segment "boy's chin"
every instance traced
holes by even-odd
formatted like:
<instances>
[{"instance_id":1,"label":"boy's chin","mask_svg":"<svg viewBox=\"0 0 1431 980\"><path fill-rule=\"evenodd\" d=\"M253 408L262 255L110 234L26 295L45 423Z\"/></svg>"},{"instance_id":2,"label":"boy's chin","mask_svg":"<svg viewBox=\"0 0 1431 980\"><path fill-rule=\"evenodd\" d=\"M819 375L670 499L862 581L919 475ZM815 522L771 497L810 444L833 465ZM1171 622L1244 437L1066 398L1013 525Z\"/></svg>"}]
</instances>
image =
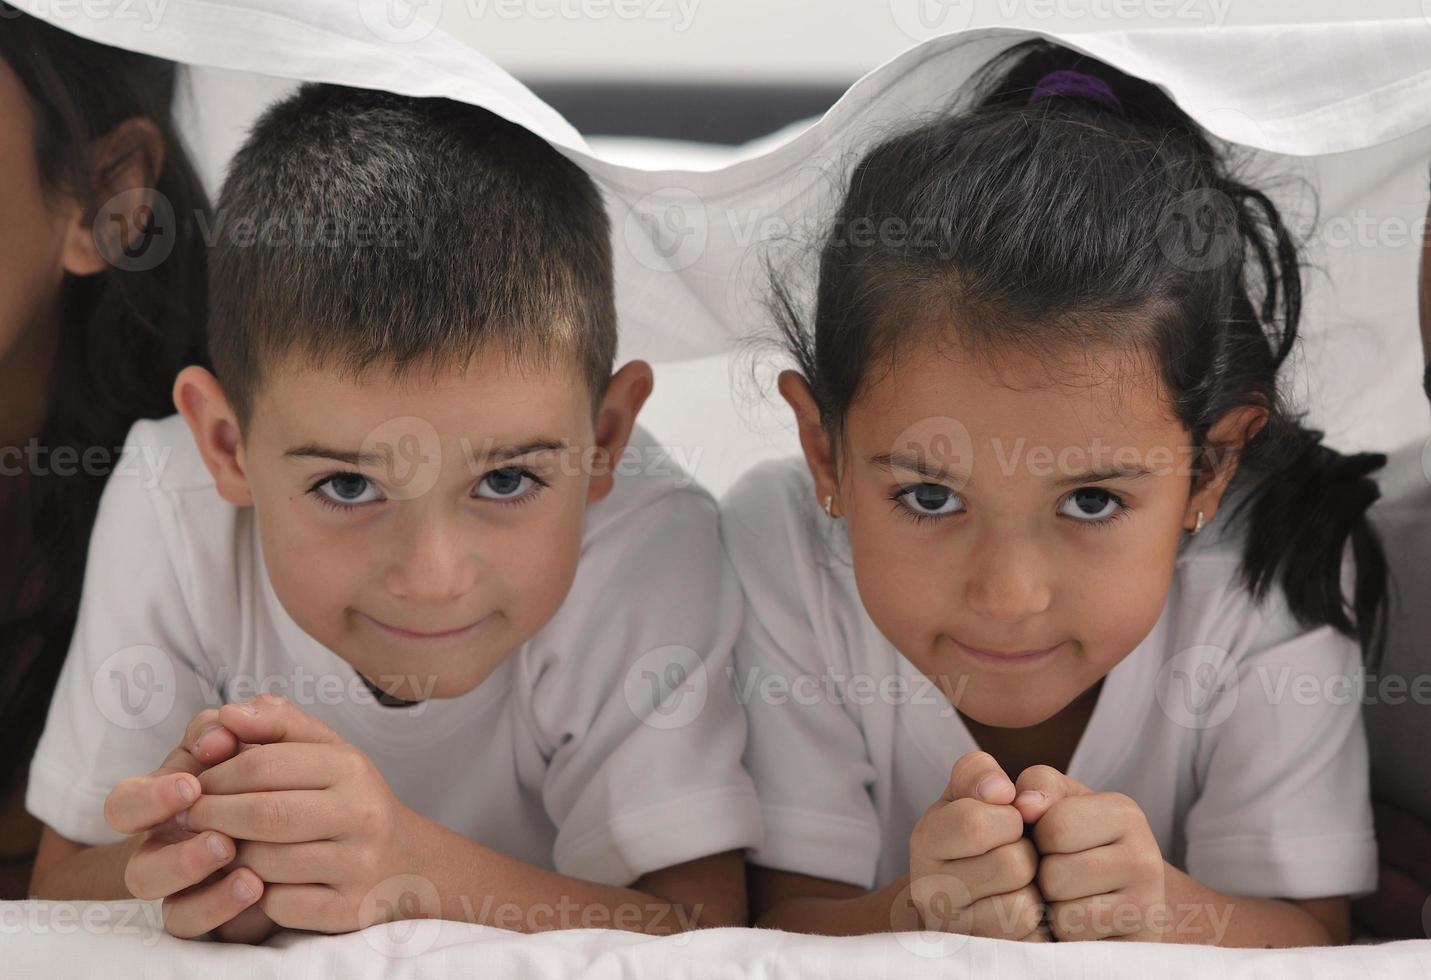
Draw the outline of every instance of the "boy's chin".
<instances>
[{"instance_id":1,"label":"boy's chin","mask_svg":"<svg viewBox=\"0 0 1431 980\"><path fill-rule=\"evenodd\" d=\"M345 660L376 689L398 701L414 702L460 697L478 688L514 650L508 650L497 655L483 650L477 657L471 652L442 654L410 655L400 659L344 656Z\"/></svg>"}]
</instances>

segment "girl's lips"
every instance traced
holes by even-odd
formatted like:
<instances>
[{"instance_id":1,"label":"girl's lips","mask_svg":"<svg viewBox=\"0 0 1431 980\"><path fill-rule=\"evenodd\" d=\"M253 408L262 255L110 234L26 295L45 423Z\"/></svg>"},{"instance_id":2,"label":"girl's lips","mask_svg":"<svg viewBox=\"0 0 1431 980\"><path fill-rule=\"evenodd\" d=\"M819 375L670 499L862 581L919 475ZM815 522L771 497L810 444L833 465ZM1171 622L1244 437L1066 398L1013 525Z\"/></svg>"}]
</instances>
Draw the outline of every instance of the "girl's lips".
<instances>
[{"instance_id":1,"label":"girl's lips","mask_svg":"<svg viewBox=\"0 0 1431 980\"><path fill-rule=\"evenodd\" d=\"M975 647L953 640L954 645L971 658L986 663L1012 666L1036 663L1050 656L1063 647L1062 643L1044 649L1009 651L1001 651Z\"/></svg>"},{"instance_id":2,"label":"girl's lips","mask_svg":"<svg viewBox=\"0 0 1431 980\"><path fill-rule=\"evenodd\" d=\"M361 617L383 632L402 639L414 641L430 641L450 639L463 636L474 630L485 621L487 616L465 626L449 630L435 631L416 631L390 625L365 614L359 613Z\"/></svg>"}]
</instances>

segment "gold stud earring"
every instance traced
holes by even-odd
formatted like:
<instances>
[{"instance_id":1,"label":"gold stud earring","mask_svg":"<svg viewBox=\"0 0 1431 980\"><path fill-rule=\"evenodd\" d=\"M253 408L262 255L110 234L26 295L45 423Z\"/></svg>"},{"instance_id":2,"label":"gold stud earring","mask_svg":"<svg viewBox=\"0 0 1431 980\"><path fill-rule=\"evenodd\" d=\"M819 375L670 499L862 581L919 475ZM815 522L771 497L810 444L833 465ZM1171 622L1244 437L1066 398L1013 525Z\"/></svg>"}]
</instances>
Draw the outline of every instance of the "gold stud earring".
<instances>
[{"instance_id":1,"label":"gold stud earring","mask_svg":"<svg viewBox=\"0 0 1431 980\"><path fill-rule=\"evenodd\" d=\"M1200 510L1197 514L1195 525L1191 533L1195 536L1201 531L1204 526L1204 512Z\"/></svg>"},{"instance_id":2,"label":"gold stud earring","mask_svg":"<svg viewBox=\"0 0 1431 980\"><path fill-rule=\"evenodd\" d=\"M823 508L828 518L833 518L832 508L833 500L833 495L826 495L823 501Z\"/></svg>"}]
</instances>

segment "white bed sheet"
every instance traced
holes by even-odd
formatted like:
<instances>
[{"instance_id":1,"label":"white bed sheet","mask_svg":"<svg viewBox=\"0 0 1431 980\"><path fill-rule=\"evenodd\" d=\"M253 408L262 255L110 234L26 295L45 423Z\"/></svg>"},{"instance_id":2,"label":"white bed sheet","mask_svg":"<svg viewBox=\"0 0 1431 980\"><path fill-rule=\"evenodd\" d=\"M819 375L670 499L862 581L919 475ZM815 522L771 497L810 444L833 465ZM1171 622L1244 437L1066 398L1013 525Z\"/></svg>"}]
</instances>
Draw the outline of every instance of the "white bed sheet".
<instances>
[{"instance_id":1,"label":"white bed sheet","mask_svg":"<svg viewBox=\"0 0 1431 980\"><path fill-rule=\"evenodd\" d=\"M573 930L528 936L483 926L431 920L383 925L343 936L285 933L256 948L172 939L158 928L156 906L146 903L0 903L0 974L18 980L61 977L150 980L157 977L259 980L364 980L368 978L536 977L645 978L711 977L816 978L991 980L1031 976L1179 980L1282 978L1289 980L1343 980L1354 977L1425 980L1431 973L1431 939L1324 949L1243 950L1136 943L1031 944L965 937L905 934L843 938L815 937L755 929L719 929L663 938L600 930Z\"/></svg>"}]
</instances>

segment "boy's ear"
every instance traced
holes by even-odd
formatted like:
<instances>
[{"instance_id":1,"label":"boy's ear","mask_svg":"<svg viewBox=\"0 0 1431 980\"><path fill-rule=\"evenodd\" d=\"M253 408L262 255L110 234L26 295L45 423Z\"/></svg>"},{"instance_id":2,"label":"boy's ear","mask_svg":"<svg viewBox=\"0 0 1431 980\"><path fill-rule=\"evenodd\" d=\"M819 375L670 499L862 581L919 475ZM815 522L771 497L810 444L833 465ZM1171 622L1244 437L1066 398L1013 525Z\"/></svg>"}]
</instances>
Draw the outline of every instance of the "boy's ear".
<instances>
[{"instance_id":1,"label":"boy's ear","mask_svg":"<svg viewBox=\"0 0 1431 980\"><path fill-rule=\"evenodd\" d=\"M176 407L187 423L198 449L214 479L219 494L232 505L243 507L252 506L253 498L245 475L241 433L237 418L215 376L200 366L190 366L180 372L174 385L173 398Z\"/></svg>"},{"instance_id":2,"label":"boy's ear","mask_svg":"<svg viewBox=\"0 0 1431 980\"><path fill-rule=\"evenodd\" d=\"M1204 523L1210 522L1216 513L1223 496L1236 473L1241 452L1247 443L1257 435L1267 422L1269 414L1265 408L1254 406L1244 406L1227 413L1212 426L1207 435L1208 454L1207 468L1201 473L1190 497L1183 524L1189 531L1197 526L1197 514L1202 512Z\"/></svg>"},{"instance_id":3,"label":"boy's ear","mask_svg":"<svg viewBox=\"0 0 1431 980\"><path fill-rule=\"evenodd\" d=\"M596 458L593 462L593 473L588 492L588 502L595 503L609 494L614 485L614 467L626 448L638 414L653 389L653 371L647 362L636 360L626 364L612 376L597 414L595 428Z\"/></svg>"},{"instance_id":4,"label":"boy's ear","mask_svg":"<svg viewBox=\"0 0 1431 980\"><path fill-rule=\"evenodd\" d=\"M122 122L89 146L91 199L71 201L61 261L66 272L81 277L101 273L111 262L111 258L141 245L146 234L154 234L156 184L162 171L165 154L164 137L156 124L147 118L133 118ZM172 228L157 233L173 234Z\"/></svg>"},{"instance_id":5,"label":"boy's ear","mask_svg":"<svg viewBox=\"0 0 1431 980\"><path fill-rule=\"evenodd\" d=\"M830 516L839 516L843 510L836 466L829 436L821 419L817 403L806 379L795 370L784 370L779 376L778 389L795 415L801 446L814 482L817 501L822 507L826 498L832 498Z\"/></svg>"}]
</instances>

